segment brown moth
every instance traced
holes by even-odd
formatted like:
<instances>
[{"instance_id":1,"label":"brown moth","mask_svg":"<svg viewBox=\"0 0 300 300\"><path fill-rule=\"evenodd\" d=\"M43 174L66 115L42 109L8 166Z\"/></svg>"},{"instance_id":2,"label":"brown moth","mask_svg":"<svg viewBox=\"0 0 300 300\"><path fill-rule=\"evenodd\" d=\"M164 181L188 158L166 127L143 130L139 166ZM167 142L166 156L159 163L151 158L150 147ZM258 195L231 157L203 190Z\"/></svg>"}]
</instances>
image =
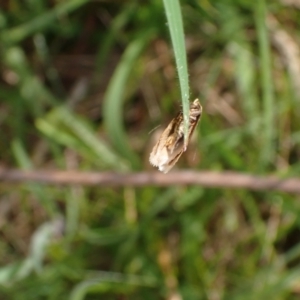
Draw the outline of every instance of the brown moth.
<instances>
[{"instance_id":1,"label":"brown moth","mask_svg":"<svg viewBox=\"0 0 300 300\"><path fill-rule=\"evenodd\" d=\"M186 149L184 143L183 120L183 113L184 112L180 111L177 116L173 119L164 131L160 137L158 141L151 152L149 160L152 165L158 167L158 169L164 173L167 173L176 163L179 159L182 154ZM194 130L200 119L202 112L202 107L198 99L196 99L190 104L189 117L188 142L192 135Z\"/></svg>"}]
</instances>

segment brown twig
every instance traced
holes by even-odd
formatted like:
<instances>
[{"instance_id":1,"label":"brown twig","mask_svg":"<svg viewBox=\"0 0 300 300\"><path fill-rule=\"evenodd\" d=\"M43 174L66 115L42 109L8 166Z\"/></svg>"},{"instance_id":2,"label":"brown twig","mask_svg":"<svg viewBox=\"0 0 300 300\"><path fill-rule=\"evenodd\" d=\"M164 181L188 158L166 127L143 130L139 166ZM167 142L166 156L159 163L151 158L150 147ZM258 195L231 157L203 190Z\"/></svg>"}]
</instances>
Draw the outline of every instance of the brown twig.
<instances>
[{"instance_id":1,"label":"brown twig","mask_svg":"<svg viewBox=\"0 0 300 300\"><path fill-rule=\"evenodd\" d=\"M0 182L20 183L23 182L32 182L55 185L65 185L74 184L94 186L104 186L108 187L117 186L159 186L182 185L197 185L210 188L241 188L253 190L274 190L292 193L300 193L300 179L296 178L290 178L284 179L274 176L269 176L263 177L234 172L193 171L173 171L166 175L158 172L123 173L107 172L91 172L69 171L33 171L11 170L0 169Z\"/></svg>"}]
</instances>

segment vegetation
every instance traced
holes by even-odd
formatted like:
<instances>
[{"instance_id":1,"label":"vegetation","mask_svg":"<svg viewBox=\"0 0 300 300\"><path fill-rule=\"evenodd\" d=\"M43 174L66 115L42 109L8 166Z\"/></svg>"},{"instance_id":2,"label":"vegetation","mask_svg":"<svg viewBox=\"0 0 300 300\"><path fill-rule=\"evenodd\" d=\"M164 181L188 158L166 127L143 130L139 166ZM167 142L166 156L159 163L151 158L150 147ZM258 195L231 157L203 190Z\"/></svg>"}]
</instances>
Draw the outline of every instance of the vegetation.
<instances>
[{"instance_id":1,"label":"vegetation","mask_svg":"<svg viewBox=\"0 0 300 300\"><path fill-rule=\"evenodd\" d=\"M89 299L196 299L244 299L299 299L300 261L299 223L300 207L299 195L268 191L256 192L245 190L204 188L200 186L138 187L127 186L122 188L42 185L35 183L12 184L3 181L0 186L0 299ZM161 124L167 124L180 108L181 94L164 4L162 0L94 1L83 0L43 1L3 0L1 4L0 17L1 79L0 83L1 167L24 169L50 169L131 172L143 170L154 171L147 161L152 144L152 129ZM203 0L182 0L180 4L184 27L191 98L200 98L204 113L193 140L176 167L204 170L231 170L260 175L297 176L300 169L300 110L299 106L300 88L299 34L300 6L297 1Z\"/></svg>"}]
</instances>

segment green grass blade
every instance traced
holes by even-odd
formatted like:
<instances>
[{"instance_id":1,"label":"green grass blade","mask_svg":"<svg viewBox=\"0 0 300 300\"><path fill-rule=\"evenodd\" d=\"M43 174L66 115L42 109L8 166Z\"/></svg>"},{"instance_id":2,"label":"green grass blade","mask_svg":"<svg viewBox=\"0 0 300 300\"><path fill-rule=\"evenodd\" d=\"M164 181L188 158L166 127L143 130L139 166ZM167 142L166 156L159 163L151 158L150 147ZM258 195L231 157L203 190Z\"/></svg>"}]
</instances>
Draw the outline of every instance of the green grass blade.
<instances>
[{"instance_id":1,"label":"green grass blade","mask_svg":"<svg viewBox=\"0 0 300 300\"><path fill-rule=\"evenodd\" d=\"M255 85L256 73L254 61L254 57L251 51L250 45L245 41L240 42L235 42L230 45L230 49L233 56L235 60L234 63L235 78L237 85L238 91L240 95L241 99L241 103L248 119L252 121L259 115L258 102L257 91L253 88Z\"/></svg>"},{"instance_id":2,"label":"green grass blade","mask_svg":"<svg viewBox=\"0 0 300 300\"><path fill-rule=\"evenodd\" d=\"M99 138L95 134L81 119L64 107L61 107L54 110L45 118L41 118L37 119L36 124L37 128L47 136L59 143L67 146L87 157L91 156L91 154L105 166L122 171L127 169L125 162L121 159Z\"/></svg>"},{"instance_id":3,"label":"green grass blade","mask_svg":"<svg viewBox=\"0 0 300 300\"><path fill-rule=\"evenodd\" d=\"M103 110L104 122L108 135L118 152L125 158L129 160L134 168L138 168L139 164L139 160L136 155L132 150L128 142L128 139L122 122L123 118L123 113L122 106L127 80L135 65L138 57L149 38L151 34L145 34L131 43L127 48L120 62L111 79L104 98Z\"/></svg>"},{"instance_id":4,"label":"green grass blade","mask_svg":"<svg viewBox=\"0 0 300 300\"><path fill-rule=\"evenodd\" d=\"M69 298L71 300L78 300L85 299L86 295L92 292L97 295L101 298L101 294L109 291L112 293L116 293L128 290L128 288L133 287L143 287L150 288L155 286L158 284L154 278L147 276L138 276L130 274L125 274L113 272L97 271L99 272L91 272L92 277L79 283L72 291Z\"/></svg>"},{"instance_id":5,"label":"green grass blade","mask_svg":"<svg viewBox=\"0 0 300 300\"><path fill-rule=\"evenodd\" d=\"M175 56L176 65L178 73L180 85L182 106L183 110L184 124L184 129L185 145L187 145L188 132L189 118L189 85L187 63L185 45L184 35L183 24L179 1L177 0L164 0L164 5L166 13L170 33Z\"/></svg>"},{"instance_id":6,"label":"green grass blade","mask_svg":"<svg viewBox=\"0 0 300 300\"><path fill-rule=\"evenodd\" d=\"M257 2L255 13L256 22L256 26L258 34L258 38L260 57L260 68L262 88L263 114L263 120L264 124L263 133L263 140L262 147L261 160L262 166L266 166L268 164L273 161L275 153L274 145L273 142L275 134L274 127L275 129L274 108L275 104L274 99L272 79L271 72L271 57L269 41L266 24L266 12L265 1L263 0Z\"/></svg>"}]
</instances>

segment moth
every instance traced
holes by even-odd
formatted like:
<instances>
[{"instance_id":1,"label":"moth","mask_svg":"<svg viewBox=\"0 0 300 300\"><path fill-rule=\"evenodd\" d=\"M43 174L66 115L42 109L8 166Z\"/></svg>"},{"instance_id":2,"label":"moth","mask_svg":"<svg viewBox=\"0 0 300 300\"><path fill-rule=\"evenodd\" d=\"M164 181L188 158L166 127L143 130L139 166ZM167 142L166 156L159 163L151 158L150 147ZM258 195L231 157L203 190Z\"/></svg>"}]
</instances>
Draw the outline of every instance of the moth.
<instances>
[{"instance_id":1,"label":"moth","mask_svg":"<svg viewBox=\"0 0 300 300\"><path fill-rule=\"evenodd\" d=\"M174 166L181 156L186 149L184 142L183 119L183 113L181 110L173 120L170 123L164 131L150 154L150 158L149 159L150 163L164 173L166 173ZM202 112L202 107L198 99L196 99L190 104L189 115L188 143L200 119Z\"/></svg>"}]
</instances>

